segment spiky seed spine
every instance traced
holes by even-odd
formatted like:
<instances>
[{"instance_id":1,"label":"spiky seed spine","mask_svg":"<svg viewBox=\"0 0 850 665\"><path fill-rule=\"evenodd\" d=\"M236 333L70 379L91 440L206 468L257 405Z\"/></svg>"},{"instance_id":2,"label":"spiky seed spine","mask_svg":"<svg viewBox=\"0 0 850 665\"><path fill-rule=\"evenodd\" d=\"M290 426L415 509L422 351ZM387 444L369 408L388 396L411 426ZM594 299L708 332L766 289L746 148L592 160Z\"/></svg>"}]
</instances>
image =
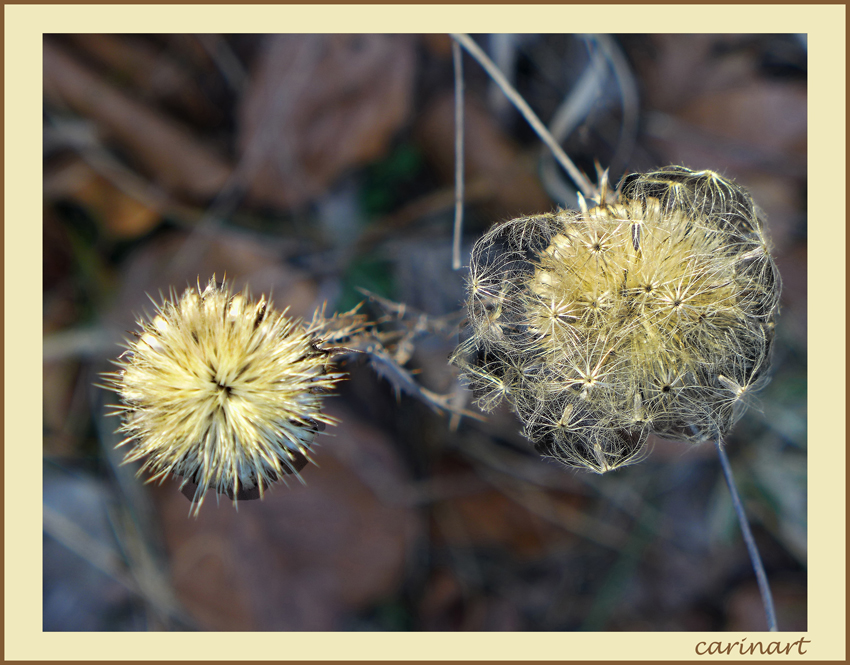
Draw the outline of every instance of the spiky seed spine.
<instances>
[{"instance_id":1,"label":"spiky seed spine","mask_svg":"<svg viewBox=\"0 0 850 665\"><path fill-rule=\"evenodd\" d=\"M476 393L480 407L488 411L505 399L523 422L525 434L541 452L565 464L601 473L641 459L649 433L697 442L726 433L741 414L750 395L766 381L780 291L780 276L772 258L761 215L746 190L716 173L673 166L624 178L611 202L602 194L594 208L517 218L494 226L473 248L468 283L468 336L452 358Z\"/></svg>"},{"instance_id":2,"label":"spiky seed spine","mask_svg":"<svg viewBox=\"0 0 850 665\"><path fill-rule=\"evenodd\" d=\"M105 374L106 386L118 393L121 403L113 414L123 417L119 432L126 436L119 446L130 445L124 462L143 461L139 473L150 472L150 482L181 475L183 485L197 483L191 508L197 516L208 490L235 498L247 489L258 488L261 497L265 488L289 474L298 474L298 461L309 460L316 432L334 421L321 412L323 394L331 391L343 375L333 372L329 352L321 349L324 319L318 315L309 326L276 310L265 296L254 302L247 292L234 294L228 285L217 284L214 277L204 288L188 289L179 298L174 292L157 307L154 317L138 320L139 331L126 344L126 351L117 359L118 371Z\"/></svg>"}]
</instances>

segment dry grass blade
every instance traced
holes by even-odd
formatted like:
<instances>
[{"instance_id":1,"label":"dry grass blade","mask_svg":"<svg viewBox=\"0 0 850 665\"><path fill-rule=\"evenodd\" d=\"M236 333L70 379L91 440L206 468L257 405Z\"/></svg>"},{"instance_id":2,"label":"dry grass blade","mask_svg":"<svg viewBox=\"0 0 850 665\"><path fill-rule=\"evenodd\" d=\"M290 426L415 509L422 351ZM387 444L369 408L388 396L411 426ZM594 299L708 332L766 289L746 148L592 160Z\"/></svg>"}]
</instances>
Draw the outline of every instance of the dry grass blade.
<instances>
[{"instance_id":1,"label":"dry grass blade","mask_svg":"<svg viewBox=\"0 0 850 665\"><path fill-rule=\"evenodd\" d=\"M461 44L481 65L499 86L539 136L550 149L584 195L588 198L594 198L596 194L596 189L569 158L531 108L507 80L499 69L467 34L452 34L452 38Z\"/></svg>"},{"instance_id":2,"label":"dry grass blade","mask_svg":"<svg viewBox=\"0 0 850 665\"><path fill-rule=\"evenodd\" d=\"M456 156L455 185L455 218L453 236L452 266L455 271L461 268L460 248L462 231L464 190L464 162L463 139L464 134L463 119L463 89L464 89L461 48L457 41L452 41L455 82L455 122L456 126L455 149Z\"/></svg>"},{"instance_id":3,"label":"dry grass blade","mask_svg":"<svg viewBox=\"0 0 850 665\"><path fill-rule=\"evenodd\" d=\"M742 533L753 567L756 577L765 612L768 629L772 632L778 631L776 612L771 591L758 548L753 537L745 511L737 490L729 461L724 449L722 441L719 437L716 444L724 476L728 486Z\"/></svg>"}]
</instances>

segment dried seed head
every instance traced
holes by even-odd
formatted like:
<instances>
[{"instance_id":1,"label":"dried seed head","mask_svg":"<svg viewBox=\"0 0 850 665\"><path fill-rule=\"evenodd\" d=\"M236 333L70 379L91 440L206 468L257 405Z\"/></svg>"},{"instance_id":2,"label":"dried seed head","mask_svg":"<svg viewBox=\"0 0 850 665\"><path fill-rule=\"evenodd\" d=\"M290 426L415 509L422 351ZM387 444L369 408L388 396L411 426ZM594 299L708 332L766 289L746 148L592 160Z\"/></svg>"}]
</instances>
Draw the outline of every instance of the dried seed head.
<instances>
[{"instance_id":1,"label":"dried seed head","mask_svg":"<svg viewBox=\"0 0 850 665\"><path fill-rule=\"evenodd\" d=\"M649 434L699 441L726 433L743 411L744 397L765 383L781 281L757 210L745 189L711 171L695 172L682 167L667 167L657 171L626 176L613 203L601 198L596 208L519 218L497 225L478 241L472 252L468 290L469 337L452 357L479 396L479 406L489 410L504 397L524 423L524 431L541 452L571 466L584 467L601 473L639 459Z\"/></svg>"},{"instance_id":2,"label":"dried seed head","mask_svg":"<svg viewBox=\"0 0 850 665\"><path fill-rule=\"evenodd\" d=\"M265 487L300 469L308 458L316 432L334 421L321 413L322 394L332 389L342 375L329 372L329 352L320 349L323 318L319 317L309 327L274 310L266 297L254 302L246 293L233 294L228 286L218 285L213 278L205 288L189 289L179 298L173 292L150 320L139 320L140 330L116 363L120 371L104 375L108 388L116 390L122 402L115 414L123 417L119 431L127 437L119 445L131 444L124 462L143 460L140 472L151 471L151 480L163 480L170 475L183 476L183 487L197 485L192 500L196 515L208 489L235 499L253 490L261 495Z\"/></svg>"}]
</instances>

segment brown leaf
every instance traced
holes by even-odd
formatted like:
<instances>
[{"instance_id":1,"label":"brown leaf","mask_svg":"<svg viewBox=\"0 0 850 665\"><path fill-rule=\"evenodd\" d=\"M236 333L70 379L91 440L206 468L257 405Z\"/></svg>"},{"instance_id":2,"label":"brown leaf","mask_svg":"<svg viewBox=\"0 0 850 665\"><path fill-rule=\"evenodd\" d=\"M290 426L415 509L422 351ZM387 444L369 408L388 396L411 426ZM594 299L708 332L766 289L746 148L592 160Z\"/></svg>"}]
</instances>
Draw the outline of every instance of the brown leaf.
<instances>
[{"instance_id":1,"label":"brown leaf","mask_svg":"<svg viewBox=\"0 0 850 665\"><path fill-rule=\"evenodd\" d=\"M109 71L112 77L132 87L134 93L145 99L179 110L200 124L207 126L222 122L222 109L216 107L205 95L198 83L198 72L187 68L176 58L173 49L165 48L142 36L134 35L88 34L73 34L65 36L67 40L83 53Z\"/></svg>"},{"instance_id":2,"label":"brown leaf","mask_svg":"<svg viewBox=\"0 0 850 665\"><path fill-rule=\"evenodd\" d=\"M484 182L489 184L490 203L487 207L490 216L497 219L547 211L553 207L552 199L547 195L535 173L533 163L521 153L520 147L505 134L485 109L470 95L466 95L464 110L465 180L470 183ZM419 117L415 132L418 143L433 166L447 183L454 183L455 157L455 117L453 93L447 93L434 100Z\"/></svg>"},{"instance_id":3,"label":"brown leaf","mask_svg":"<svg viewBox=\"0 0 850 665\"><path fill-rule=\"evenodd\" d=\"M699 96L681 110L679 116L682 120L716 136L735 140L768 153L791 152L805 156L807 125L807 95L805 86L796 84L780 83L763 80L753 80L742 86L722 91L715 91Z\"/></svg>"},{"instance_id":4,"label":"brown leaf","mask_svg":"<svg viewBox=\"0 0 850 665\"><path fill-rule=\"evenodd\" d=\"M160 221L160 212L154 207L128 194L81 160L75 160L45 172L43 191L46 200L62 198L71 200L86 208L94 219L113 237L125 239L138 237L150 231Z\"/></svg>"},{"instance_id":5,"label":"brown leaf","mask_svg":"<svg viewBox=\"0 0 850 665\"><path fill-rule=\"evenodd\" d=\"M93 119L103 131L120 143L150 172L151 177L170 190L183 193L193 198L205 200L217 194L230 173L230 168L224 160L191 134L189 129L126 95L99 77L46 37L43 44L44 95L46 99L55 104L64 104L79 114Z\"/></svg>"},{"instance_id":6,"label":"brown leaf","mask_svg":"<svg viewBox=\"0 0 850 665\"><path fill-rule=\"evenodd\" d=\"M448 34L428 33L420 36L421 42L425 49L437 58L448 59L452 57L452 46L453 40Z\"/></svg>"},{"instance_id":7,"label":"brown leaf","mask_svg":"<svg viewBox=\"0 0 850 665\"><path fill-rule=\"evenodd\" d=\"M45 293L49 293L53 288L57 287L62 291L68 292L71 272L74 268L74 257L69 236L61 220L51 206L45 205L43 214L42 235L42 285ZM64 298L59 299L62 304L60 317L56 319L50 315L49 297L46 297L43 306L43 330L45 334L52 330L60 329L73 321L73 316L68 317L68 301ZM47 187L45 183L44 189L47 200Z\"/></svg>"},{"instance_id":8,"label":"brown leaf","mask_svg":"<svg viewBox=\"0 0 850 665\"><path fill-rule=\"evenodd\" d=\"M208 497L197 519L187 517L190 504L176 489L176 482L170 480L156 492L172 567L173 581L180 600L206 630L335 630L346 613L363 608L394 592L401 581L407 556L418 531L417 514L402 502L392 500L394 490L403 487L404 474L388 440L376 429L356 422L356 416L332 408L328 410L343 421L323 441L315 458L319 467L309 466L303 471L306 486L289 479L289 487L275 486L262 501L240 502L238 513L226 498L216 507L214 497ZM372 486L370 479L379 479L381 487ZM364 477L360 464L369 466Z\"/></svg>"},{"instance_id":9,"label":"brown leaf","mask_svg":"<svg viewBox=\"0 0 850 665\"><path fill-rule=\"evenodd\" d=\"M448 545L455 547L503 547L520 559L535 558L555 543L561 543L570 539L570 535L509 498L497 490L488 488L476 493L455 497L450 501L439 502L435 507L439 537Z\"/></svg>"},{"instance_id":10,"label":"brown leaf","mask_svg":"<svg viewBox=\"0 0 850 665\"><path fill-rule=\"evenodd\" d=\"M806 173L807 94L805 85L799 82L765 78L758 69L757 39L751 35L656 35L646 40L647 49L634 51L635 66L643 81L644 103L648 113L644 124L662 161L700 168L719 168L730 175L756 170L800 178Z\"/></svg>"},{"instance_id":11,"label":"brown leaf","mask_svg":"<svg viewBox=\"0 0 850 665\"><path fill-rule=\"evenodd\" d=\"M692 102L695 97L736 87L755 78L755 59L742 48L732 49L746 42L748 37L743 35L679 34L657 34L648 38L645 47L637 52L634 65L641 78L644 98L650 108L673 113ZM721 55L717 54L718 46L727 52Z\"/></svg>"},{"instance_id":12,"label":"brown leaf","mask_svg":"<svg viewBox=\"0 0 850 665\"><path fill-rule=\"evenodd\" d=\"M125 262L120 280L121 285L115 299L116 307L110 317L112 325L123 331L134 329L133 317L152 307L146 293L158 301L160 292L166 295L171 287L180 293L188 286L195 286L199 280L203 285L215 274L220 281L225 277L239 290L248 284L254 296L272 293L274 306L280 309L289 308L290 315L310 319L318 303L318 290L315 282L302 272L291 267L281 260L287 251L294 251L284 243L261 242L249 234L219 229L214 232L176 232L155 236Z\"/></svg>"},{"instance_id":13,"label":"brown leaf","mask_svg":"<svg viewBox=\"0 0 850 665\"><path fill-rule=\"evenodd\" d=\"M414 41L406 36L380 35L279 35L269 37L246 93L240 111L239 143L243 162L242 178L255 202L283 207L297 206L315 198L346 170L378 158L387 150L390 139L406 120L410 111L414 65Z\"/></svg>"}]
</instances>

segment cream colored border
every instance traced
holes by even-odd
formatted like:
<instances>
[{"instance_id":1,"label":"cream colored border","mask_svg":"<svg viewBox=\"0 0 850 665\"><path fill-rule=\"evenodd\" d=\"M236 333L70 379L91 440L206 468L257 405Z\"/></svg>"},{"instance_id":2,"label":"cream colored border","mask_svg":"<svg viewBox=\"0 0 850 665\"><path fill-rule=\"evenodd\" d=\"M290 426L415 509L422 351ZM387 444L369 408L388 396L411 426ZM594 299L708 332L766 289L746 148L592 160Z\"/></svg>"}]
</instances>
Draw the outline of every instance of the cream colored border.
<instances>
[{"instance_id":1,"label":"cream colored border","mask_svg":"<svg viewBox=\"0 0 850 665\"><path fill-rule=\"evenodd\" d=\"M694 658L694 645L701 640L741 638L728 634L418 634L58 634L41 632L41 515L37 501L41 480L39 335L34 329L41 318L39 288L41 272L41 39L44 32L450 32L604 31L609 32L805 32L809 34L810 154L815 188L809 202L816 251L810 263L810 427L814 478L810 485L810 577L808 659L844 659L845 451L845 308L845 132L845 6L523 6L239 6L5 6L5 194L5 658L10 659L304 659L432 659L521 660L624 659L657 660ZM795 641L800 634L780 636Z\"/></svg>"}]
</instances>

